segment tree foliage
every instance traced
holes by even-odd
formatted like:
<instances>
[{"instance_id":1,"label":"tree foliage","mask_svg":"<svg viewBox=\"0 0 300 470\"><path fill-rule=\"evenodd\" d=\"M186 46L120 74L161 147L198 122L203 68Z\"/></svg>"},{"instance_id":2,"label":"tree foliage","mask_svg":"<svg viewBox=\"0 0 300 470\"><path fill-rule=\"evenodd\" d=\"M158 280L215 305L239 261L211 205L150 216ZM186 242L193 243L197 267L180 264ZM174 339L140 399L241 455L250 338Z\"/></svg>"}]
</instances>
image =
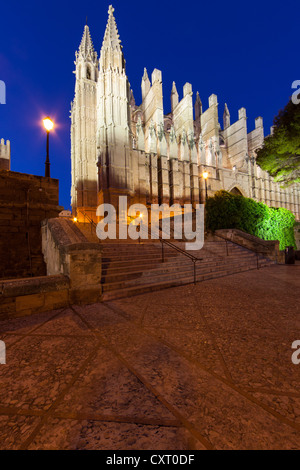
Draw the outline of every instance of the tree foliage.
<instances>
[{"instance_id":1,"label":"tree foliage","mask_svg":"<svg viewBox=\"0 0 300 470\"><path fill-rule=\"evenodd\" d=\"M234 195L225 191L219 191L212 197L208 198L206 205L206 213L205 218L206 230L214 232L219 229L239 229L265 240L279 240L281 251L288 246L296 246L294 234L295 218L294 214L290 211L284 208L275 208L269 207L265 204L239 195Z\"/></svg>"},{"instance_id":2,"label":"tree foliage","mask_svg":"<svg viewBox=\"0 0 300 470\"><path fill-rule=\"evenodd\" d=\"M284 185L288 185L296 182L300 182L300 105L293 104L290 100L283 110L281 110L274 120L274 134L266 137L262 148L257 151L257 163L262 169L266 171L278 182Z\"/></svg>"}]
</instances>

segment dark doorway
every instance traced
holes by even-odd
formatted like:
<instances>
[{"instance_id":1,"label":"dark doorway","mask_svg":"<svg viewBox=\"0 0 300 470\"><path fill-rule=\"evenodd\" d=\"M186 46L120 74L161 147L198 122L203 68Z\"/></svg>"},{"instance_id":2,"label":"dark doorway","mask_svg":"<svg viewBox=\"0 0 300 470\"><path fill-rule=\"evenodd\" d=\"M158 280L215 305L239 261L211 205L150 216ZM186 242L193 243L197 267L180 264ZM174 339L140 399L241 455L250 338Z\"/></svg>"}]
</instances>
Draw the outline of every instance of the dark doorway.
<instances>
[{"instance_id":1,"label":"dark doorway","mask_svg":"<svg viewBox=\"0 0 300 470\"><path fill-rule=\"evenodd\" d=\"M242 196L243 195L240 190L236 187L235 187L229 192L234 195L238 195Z\"/></svg>"}]
</instances>

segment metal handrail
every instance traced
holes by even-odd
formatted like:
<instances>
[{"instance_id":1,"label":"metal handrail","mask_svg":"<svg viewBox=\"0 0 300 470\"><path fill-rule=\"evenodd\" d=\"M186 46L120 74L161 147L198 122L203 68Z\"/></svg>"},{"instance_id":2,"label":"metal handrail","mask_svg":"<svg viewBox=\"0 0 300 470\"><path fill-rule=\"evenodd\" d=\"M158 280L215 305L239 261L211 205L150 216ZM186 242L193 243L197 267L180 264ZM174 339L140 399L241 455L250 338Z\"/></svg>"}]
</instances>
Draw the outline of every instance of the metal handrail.
<instances>
[{"instance_id":1,"label":"metal handrail","mask_svg":"<svg viewBox=\"0 0 300 470\"><path fill-rule=\"evenodd\" d=\"M80 210L77 211L82 214L89 222L90 224L96 228L97 226L97 224L84 212Z\"/></svg>"},{"instance_id":2,"label":"metal handrail","mask_svg":"<svg viewBox=\"0 0 300 470\"><path fill-rule=\"evenodd\" d=\"M163 264L165 261L164 250L164 246L165 244L171 248L177 251L187 257L193 262L194 268L194 284L196 284L196 261L200 261L204 260L202 258L198 258L179 247L168 240L161 238L159 238L162 248L162 260ZM151 231L149 227L147 226L147 231L150 236L151 236ZM146 228L141 223L140 225L140 229Z\"/></svg>"},{"instance_id":3,"label":"metal handrail","mask_svg":"<svg viewBox=\"0 0 300 470\"><path fill-rule=\"evenodd\" d=\"M226 244L226 250L227 256L229 256L228 247L228 242L229 242L238 246L239 246L253 254L256 254L257 264L257 269L259 269L259 254L261 255L265 255L265 253L260 251L256 252L255 252L241 244L241 243L232 240L228 240L225 236L218 234L215 233L214 235L225 240Z\"/></svg>"}]
</instances>

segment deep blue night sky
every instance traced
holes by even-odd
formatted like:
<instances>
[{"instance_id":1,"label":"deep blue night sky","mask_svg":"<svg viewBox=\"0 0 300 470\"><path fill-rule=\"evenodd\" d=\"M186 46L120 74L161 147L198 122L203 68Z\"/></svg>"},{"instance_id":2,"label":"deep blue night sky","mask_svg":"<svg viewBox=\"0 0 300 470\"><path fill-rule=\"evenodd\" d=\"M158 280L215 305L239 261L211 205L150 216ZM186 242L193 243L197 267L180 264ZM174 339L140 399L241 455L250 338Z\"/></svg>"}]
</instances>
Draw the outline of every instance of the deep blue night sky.
<instances>
[{"instance_id":1,"label":"deep blue night sky","mask_svg":"<svg viewBox=\"0 0 300 470\"><path fill-rule=\"evenodd\" d=\"M253 130L255 117L263 115L266 135L272 123L273 118L289 99L292 81L300 79L299 64L299 3L295 1L254 0L250 2L232 1L177 1L153 0L145 2L135 0L93 1L78 1L54 0L47 2L29 0L25 2L12 0L0 4L0 80L6 81L7 93L7 105L0 105L0 137L11 140L12 150L12 170L40 175L44 174L45 148L45 136L40 120L48 114L56 121L56 131L51 137L51 176L60 179L60 203L68 208L70 204L70 131L69 111L74 89L74 54L80 43L87 15L95 48L99 54L106 24L109 3L113 3L117 23L124 50L129 80L138 105L141 99L140 85L144 67L148 69L149 77L154 68L162 69L165 113L170 112L170 95L172 83L174 79L181 98L184 82L192 83L194 95L198 89L205 110L208 106L208 96L213 93L218 95L221 118L223 113L224 103L228 103L232 123L237 119L238 109L243 106L247 109L249 131Z\"/></svg>"}]
</instances>

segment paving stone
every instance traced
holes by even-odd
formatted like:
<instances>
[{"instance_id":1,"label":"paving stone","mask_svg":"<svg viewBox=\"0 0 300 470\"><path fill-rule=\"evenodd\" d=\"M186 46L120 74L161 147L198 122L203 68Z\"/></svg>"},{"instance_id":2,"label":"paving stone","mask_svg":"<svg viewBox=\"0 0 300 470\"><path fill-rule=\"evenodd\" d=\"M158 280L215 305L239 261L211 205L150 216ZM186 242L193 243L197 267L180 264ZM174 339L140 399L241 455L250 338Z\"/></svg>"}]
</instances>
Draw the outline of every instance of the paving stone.
<instances>
[{"instance_id":1,"label":"paving stone","mask_svg":"<svg viewBox=\"0 0 300 470\"><path fill-rule=\"evenodd\" d=\"M300 449L300 366L292 365L292 342L300 338L298 301L300 282L295 270L281 265L259 271L253 271L191 285L142 294L135 297L50 312L0 323L0 338L7 344L7 364L0 367L0 448L59 449L148 449L175 450L214 448L219 449Z\"/></svg>"},{"instance_id":2,"label":"paving stone","mask_svg":"<svg viewBox=\"0 0 300 470\"><path fill-rule=\"evenodd\" d=\"M39 420L40 419L35 417L19 416L10 416L0 415L0 450L17 450L23 441L28 437L29 437Z\"/></svg>"},{"instance_id":3,"label":"paving stone","mask_svg":"<svg viewBox=\"0 0 300 470\"><path fill-rule=\"evenodd\" d=\"M80 376L70 391L65 395L64 399L56 409L57 412L73 412L75 402L77 413L92 413L113 416L146 419L157 420L163 422L164 420L175 421L174 416L159 401L111 352L101 347L98 351L96 356Z\"/></svg>"},{"instance_id":4,"label":"paving stone","mask_svg":"<svg viewBox=\"0 0 300 470\"><path fill-rule=\"evenodd\" d=\"M197 450L202 450L205 448L198 443L195 445L188 432L179 428L156 426L150 426L119 423L111 423L92 421L73 421L67 420L51 419L46 428L41 430L29 447L29 450L51 450L55 449L68 450L120 450L124 449L131 450L187 450L195 446Z\"/></svg>"},{"instance_id":5,"label":"paving stone","mask_svg":"<svg viewBox=\"0 0 300 470\"><path fill-rule=\"evenodd\" d=\"M0 406L12 406L18 409L33 410L48 410L62 390L66 388L79 368L93 348L96 342L92 337L79 339L75 338L28 336L21 341L12 345L7 351L6 366L0 366Z\"/></svg>"}]
</instances>

